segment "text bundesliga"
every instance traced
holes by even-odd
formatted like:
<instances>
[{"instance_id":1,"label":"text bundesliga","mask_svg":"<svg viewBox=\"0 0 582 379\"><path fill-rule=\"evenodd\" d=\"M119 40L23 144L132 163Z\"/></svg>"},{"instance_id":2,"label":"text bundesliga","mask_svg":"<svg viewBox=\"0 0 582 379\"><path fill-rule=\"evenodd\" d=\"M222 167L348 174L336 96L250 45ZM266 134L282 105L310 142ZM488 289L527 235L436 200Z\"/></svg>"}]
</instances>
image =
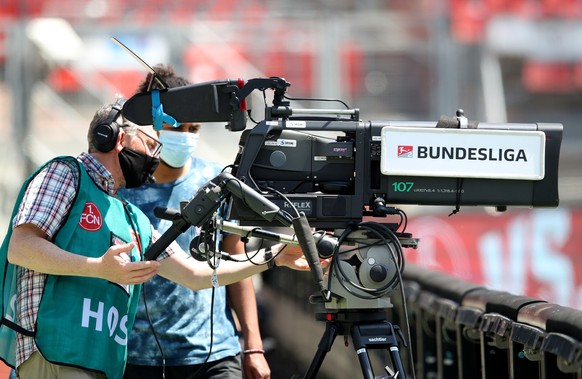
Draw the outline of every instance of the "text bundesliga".
<instances>
[{"instance_id":1,"label":"text bundesliga","mask_svg":"<svg viewBox=\"0 0 582 379\"><path fill-rule=\"evenodd\" d=\"M525 151L522 149L517 150L513 149L477 148L430 146L417 146L417 158L422 159L443 159L466 160L491 161L505 161L516 162L520 161L527 162L527 157Z\"/></svg>"}]
</instances>

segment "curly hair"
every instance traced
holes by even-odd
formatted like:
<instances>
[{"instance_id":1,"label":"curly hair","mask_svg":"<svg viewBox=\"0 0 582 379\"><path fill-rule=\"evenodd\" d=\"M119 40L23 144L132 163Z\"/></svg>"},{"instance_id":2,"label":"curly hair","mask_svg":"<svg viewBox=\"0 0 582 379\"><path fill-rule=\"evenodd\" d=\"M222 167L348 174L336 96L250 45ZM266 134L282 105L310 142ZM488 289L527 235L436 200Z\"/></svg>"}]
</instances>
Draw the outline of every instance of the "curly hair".
<instances>
[{"instance_id":1,"label":"curly hair","mask_svg":"<svg viewBox=\"0 0 582 379\"><path fill-rule=\"evenodd\" d=\"M153 67L153 68L157 75L159 77L167 84L169 88L179 87L192 84L190 81L183 77L177 75L171 65L159 64ZM145 78L139 85L136 92L137 93L147 92L153 89L159 90L163 89L159 82L154 79L154 75L152 73L148 73L148 74Z\"/></svg>"}]
</instances>

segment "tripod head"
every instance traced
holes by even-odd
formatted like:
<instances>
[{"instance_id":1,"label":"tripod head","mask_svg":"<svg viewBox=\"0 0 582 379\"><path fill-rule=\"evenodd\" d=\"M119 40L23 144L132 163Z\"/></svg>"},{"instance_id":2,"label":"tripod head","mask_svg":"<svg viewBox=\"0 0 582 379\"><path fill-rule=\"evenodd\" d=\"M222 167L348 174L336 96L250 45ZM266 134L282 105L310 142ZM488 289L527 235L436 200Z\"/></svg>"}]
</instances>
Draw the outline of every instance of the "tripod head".
<instances>
[{"instance_id":1,"label":"tripod head","mask_svg":"<svg viewBox=\"0 0 582 379\"><path fill-rule=\"evenodd\" d=\"M317 296L312 296L310 300L314 303L324 303L326 310L364 310L388 308L392 307L389 294L400 282L400 274L404 267L404 260L402 246L417 248L418 240L406 233L397 233L398 224L385 224L374 222L362 222L343 230L334 230L337 241L330 266L324 276L328 283L327 287L331 294L331 298L328 302Z\"/></svg>"}]
</instances>

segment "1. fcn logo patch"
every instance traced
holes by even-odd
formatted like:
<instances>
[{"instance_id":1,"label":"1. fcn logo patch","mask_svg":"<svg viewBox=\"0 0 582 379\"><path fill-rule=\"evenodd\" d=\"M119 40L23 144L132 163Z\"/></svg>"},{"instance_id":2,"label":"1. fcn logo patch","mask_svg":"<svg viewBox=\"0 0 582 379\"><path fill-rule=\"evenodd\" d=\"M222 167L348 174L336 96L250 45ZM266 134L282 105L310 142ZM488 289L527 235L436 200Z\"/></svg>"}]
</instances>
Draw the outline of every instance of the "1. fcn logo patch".
<instances>
[{"instance_id":1,"label":"1. fcn logo patch","mask_svg":"<svg viewBox=\"0 0 582 379\"><path fill-rule=\"evenodd\" d=\"M84 230L91 231L97 231L101 228L103 221L102 216L99 210L95 204L91 202L86 202L85 206L80 219L79 224Z\"/></svg>"}]
</instances>

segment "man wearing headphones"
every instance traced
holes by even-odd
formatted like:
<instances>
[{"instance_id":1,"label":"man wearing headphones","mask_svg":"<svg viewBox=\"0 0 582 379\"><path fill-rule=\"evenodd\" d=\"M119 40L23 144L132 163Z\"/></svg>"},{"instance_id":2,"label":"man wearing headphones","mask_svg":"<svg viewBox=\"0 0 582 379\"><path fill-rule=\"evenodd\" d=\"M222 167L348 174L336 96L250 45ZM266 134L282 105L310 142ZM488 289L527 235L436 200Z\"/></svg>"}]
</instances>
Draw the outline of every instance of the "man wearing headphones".
<instances>
[{"instance_id":1,"label":"man wearing headphones","mask_svg":"<svg viewBox=\"0 0 582 379\"><path fill-rule=\"evenodd\" d=\"M90 125L88 136L89 153L81 153L77 158L61 157L53 159L40 168L24 183L13 211L12 222L0 251L2 293L0 331L0 358L16 368L20 379L49 379L122 378L127 352L128 333L132 328L141 286L137 286L157 274L195 290L211 287L216 274L219 285L227 285L266 270L271 265L261 264L269 260L270 252L259 251L255 262L222 262L214 274L206 263L193 260L174 242L154 261L143 261L144 252L159 236L141 211L117 195L119 187L138 187L150 179L159 162L158 157L161 145L154 137L154 128L119 124L121 101L97 111ZM273 250L275 264L308 271L309 267L299 248L276 245Z\"/></svg>"}]
</instances>

